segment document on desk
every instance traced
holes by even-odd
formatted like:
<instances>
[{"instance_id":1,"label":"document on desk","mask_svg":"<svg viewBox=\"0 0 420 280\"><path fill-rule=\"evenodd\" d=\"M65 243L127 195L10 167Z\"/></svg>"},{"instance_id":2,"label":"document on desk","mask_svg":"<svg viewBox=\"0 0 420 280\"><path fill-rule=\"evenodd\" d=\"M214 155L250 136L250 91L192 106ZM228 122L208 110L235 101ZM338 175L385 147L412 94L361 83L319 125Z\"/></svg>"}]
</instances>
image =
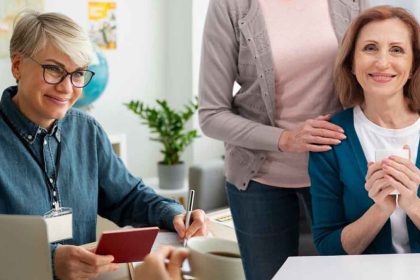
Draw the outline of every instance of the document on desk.
<instances>
[{"instance_id":1,"label":"document on desk","mask_svg":"<svg viewBox=\"0 0 420 280\"><path fill-rule=\"evenodd\" d=\"M159 232L156 238L152 248L151 250L152 252L156 250L159 246L168 245L176 247L182 247L183 244L182 243L178 238L178 237L177 233L173 232Z\"/></svg>"},{"instance_id":2,"label":"document on desk","mask_svg":"<svg viewBox=\"0 0 420 280\"><path fill-rule=\"evenodd\" d=\"M210 233L215 237L229 240L237 242L232 216L229 208L225 208L214 212L207 213L209 220L207 221L207 225Z\"/></svg>"}]
</instances>

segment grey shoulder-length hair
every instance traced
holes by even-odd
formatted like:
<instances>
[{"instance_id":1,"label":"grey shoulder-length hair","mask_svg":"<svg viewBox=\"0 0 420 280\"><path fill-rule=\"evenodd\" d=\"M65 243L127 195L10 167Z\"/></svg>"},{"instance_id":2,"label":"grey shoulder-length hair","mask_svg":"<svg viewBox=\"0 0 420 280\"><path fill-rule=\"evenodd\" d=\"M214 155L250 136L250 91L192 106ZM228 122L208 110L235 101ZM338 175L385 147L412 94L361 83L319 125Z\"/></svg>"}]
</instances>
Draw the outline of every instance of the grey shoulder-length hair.
<instances>
[{"instance_id":1,"label":"grey shoulder-length hair","mask_svg":"<svg viewBox=\"0 0 420 280\"><path fill-rule=\"evenodd\" d=\"M61 51L70 57L73 62L79 66L87 66L92 62L95 56L93 50L92 45L86 32L72 19L60 13L40 13L36 11L28 10L20 13L15 20L14 28L10 44L10 57L19 54L29 57L33 56L39 51L46 47L47 44L52 44Z\"/></svg>"}]
</instances>

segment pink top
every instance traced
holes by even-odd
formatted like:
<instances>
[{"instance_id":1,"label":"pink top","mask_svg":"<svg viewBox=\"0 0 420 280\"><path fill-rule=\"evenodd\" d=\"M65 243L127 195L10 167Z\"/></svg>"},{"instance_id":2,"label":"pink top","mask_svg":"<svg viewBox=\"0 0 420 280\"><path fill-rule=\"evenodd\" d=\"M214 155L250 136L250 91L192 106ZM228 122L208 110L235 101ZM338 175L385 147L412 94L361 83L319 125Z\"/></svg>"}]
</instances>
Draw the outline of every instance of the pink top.
<instances>
[{"instance_id":1,"label":"pink top","mask_svg":"<svg viewBox=\"0 0 420 280\"><path fill-rule=\"evenodd\" d=\"M322 114L338 112L341 108L339 102L333 91L333 80L332 76L335 57L338 47L338 43L331 22L327 0L259 0L265 20L272 50L276 80L276 123L280 128L293 129L300 125L307 119L316 117ZM310 185L307 169L308 153L269 152L266 160L257 174L254 178L255 181L273 186L293 188L306 187Z\"/></svg>"}]
</instances>

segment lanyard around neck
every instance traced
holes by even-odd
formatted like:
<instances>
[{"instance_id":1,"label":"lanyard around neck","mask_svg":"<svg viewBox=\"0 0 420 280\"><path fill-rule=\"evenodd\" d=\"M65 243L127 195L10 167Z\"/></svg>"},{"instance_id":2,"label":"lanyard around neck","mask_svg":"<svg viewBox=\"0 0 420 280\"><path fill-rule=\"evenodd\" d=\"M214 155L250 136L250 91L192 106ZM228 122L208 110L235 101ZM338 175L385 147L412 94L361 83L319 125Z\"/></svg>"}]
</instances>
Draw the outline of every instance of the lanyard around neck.
<instances>
[{"instance_id":1,"label":"lanyard around neck","mask_svg":"<svg viewBox=\"0 0 420 280\"><path fill-rule=\"evenodd\" d=\"M7 117L0 106L0 113L8 126L18 138L25 147L32 157L37 163L40 168L43 172L49 194L52 199L52 209L59 209L59 195L57 187L57 181L60 167L61 155L61 141L58 142L57 150L57 154L55 164L55 171L53 176L49 177L46 170L44 157L42 157L42 161L37 157L27 141L22 137L15 127Z\"/></svg>"}]
</instances>

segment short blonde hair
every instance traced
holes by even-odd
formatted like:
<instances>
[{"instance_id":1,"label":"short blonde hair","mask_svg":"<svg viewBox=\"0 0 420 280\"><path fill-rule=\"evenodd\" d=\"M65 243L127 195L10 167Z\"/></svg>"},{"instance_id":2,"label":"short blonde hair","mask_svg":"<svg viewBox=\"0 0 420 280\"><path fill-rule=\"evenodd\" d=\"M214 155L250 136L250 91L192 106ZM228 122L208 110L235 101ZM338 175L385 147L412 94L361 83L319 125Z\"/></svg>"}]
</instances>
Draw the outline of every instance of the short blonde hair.
<instances>
[{"instance_id":1,"label":"short blonde hair","mask_svg":"<svg viewBox=\"0 0 420 280\"><path fill-rule=\"evenodd\" d=\"M70 18L60 13L40 13L36 11L28 11L21 12L16 19L14 29L10 43L10 56L12 57L16 54L21 54L28 57L31 57L44 48L48 43L52 44L65 54L69 56L74 63L79 66L86 66L90 64L95 56L88 36L84 30L74 21Z\"/></svg>"},{"instance_id":2,"label":"short blonde hair","mask_svg":"<svg viewBox=\"0 0 420 280\"><path fill-rule=\"evenodd\" d=\"M420 111L420 27L414 16L406 10L402 8L389 6L377 6L366 10L354 19L346 33L337 55L334 72L334 79L336 91L341 102L344 107L351 107L362 104L364 100L363 90L352 72L355 46L360 32L363 27L372 22L376 22L391 19L399 19L406 25L411 35L411 43L413 55L412 75L404 87L404 94L407 98L409 107L414 111Z\"/></svg>"}]
</instances>

